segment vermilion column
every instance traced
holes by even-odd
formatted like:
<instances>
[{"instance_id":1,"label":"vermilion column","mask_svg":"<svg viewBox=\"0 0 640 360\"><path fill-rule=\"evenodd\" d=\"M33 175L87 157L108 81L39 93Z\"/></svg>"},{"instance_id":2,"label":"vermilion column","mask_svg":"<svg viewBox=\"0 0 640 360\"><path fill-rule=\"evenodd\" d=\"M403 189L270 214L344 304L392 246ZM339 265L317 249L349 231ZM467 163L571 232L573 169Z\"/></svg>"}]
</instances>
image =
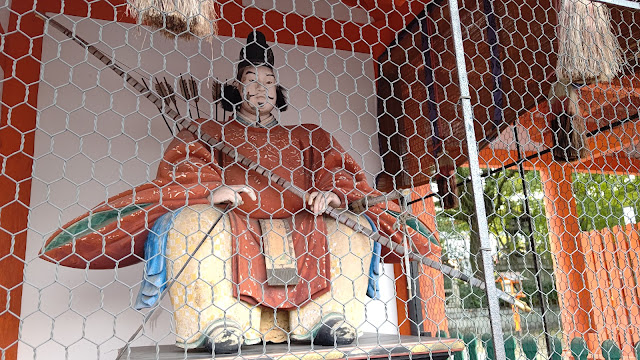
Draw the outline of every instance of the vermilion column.
<instances>
[{"instance_id":1,"label":"vermilion column","mask_svg":"<svg viewBox=\"0 0 640 360\"><path fill-rule=\"evenodd\" d=\"M422 271L421 275L418 279L420 286L422 300L424 304L423 312L424 322L424 331L429 332L435 336L439 330L448 331L448 324L445 313L444 275L439 271L422 265ZM436 225L436 213L433 196L420 202L415 203L412 208L414 214L418 215L419 219L423 222L434 232L434 236L439 240L439 236ZM441 248L438 246L431 246L431 251L428 255L432 260L441 261ZM431 193L431 186L428 183L413 190L421 197Z\"/></svg>"},{"instance_id":2,"label":"vermilion column","mask_svg":"<svg viewBox=\"0 0 640 360\"><path fill-rule=\"evenodd\" d=\"M0 358L10 360L17 359L17 353L21 308L23 273L26 244L31 185L32 162L37 110L37 96L40 77L40 59L42 46L43 23L33 12L34 0L13 1L9 24L3 37L3 63L4 75L0 124L0 160L1 164L0 181Z\"/></svg>"},{"instance_id":3,"label":"vermilion column","mask_svg":"<svg viewBox=\"0 0 640 360\"><path fill-rule=\"evenodd\" d=\"M590 295L585 285L585 265L584 252L580 243L580 231L575 199L572 190L572 166L568 164L562 165L555 162L551 162L540 170L545 195L544 199L549 230L550 242L550 249L554 256L554 270L561 311L561 320L564 333L569 341L576 337L584 337L592 351L597 349L592 347L596 340L592 329L590 316L592 305Z\"/></svg>"},{"instance_id":4,"label":"vermilion column","mask_svg":"<svg viewBox=\"0 0 640 360\"><path fill-rule=\"evenodd\" d=\"M444 278L442 273L437 270L422 265L418 281L420 292L420 300L423 322L419 325L422 331L429 332L433 337L441 330L449 330L445 312ZM402 335L410 335L411 331L407 308L408 293L407 288L407 280L401 264L394 264L394 271L396 275L396 288L399 330ZM436 228L436 212L432 197L412 205L412 212L434 232L435 238L439 238ZM413 189L412 199L416 199L432 192L428 184ZM441 250L439 246L434 245L427 256L440 262Z\"/></svg>"}]
</instances>

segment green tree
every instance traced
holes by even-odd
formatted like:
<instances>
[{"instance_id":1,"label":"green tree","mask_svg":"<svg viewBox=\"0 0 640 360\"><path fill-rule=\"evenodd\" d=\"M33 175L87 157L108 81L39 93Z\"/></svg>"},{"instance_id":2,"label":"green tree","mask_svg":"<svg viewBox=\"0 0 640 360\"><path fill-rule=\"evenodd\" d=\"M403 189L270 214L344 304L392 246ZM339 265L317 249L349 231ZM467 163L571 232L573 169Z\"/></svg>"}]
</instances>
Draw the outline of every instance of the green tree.
<instances>
[{"instance_id":1,"label":"green tree","mask_svg":"<svg viewBox=\"0 0 640 360\"><path fill-rule=\"evenodd\" d=\"M581 231L599 230L625 224L623 209L627 207L632 207L637 215L640 208L639 192L640 188L640 178L633 176L621 176L601 174L581 173L573 173L573 190L579 217L579 222Z\"/></svg>"},{"instance_id":2,"label":"green tree","mask_svg":"<svg viewBox=\"0 0 640 360\"><path fill-rule=\"evenodd\" d=\"M518 172L513 170L506 170L483 179L486 219L490 236L496 243L500 264L507 264L510 269L521 271L521 267L514 264L523 264L523 257L530 252L529 235L533 237L536 249L544 264L550 264L553 256L549 248L549 238L544 201L543 185L537 171L525 171L525 183L527 187L531 217L526 216L523 191L523 183ZM587 231L617 226L625 223L623 208L632 207L636 214L640 213L640 178L633 176L619 176L602 174L574 173L573 192L576 201L581 231ZM459 242L461 237L467 240L471 270L478 277L483 277L483 266L480 254L480 244L476 221L474 199L470 181L459 187L459 207L444 212L436 203L438 211L437 222L443 249L448 249L446 242L454 239ZM483 305L482 293L461 285L460 292L466 307L478 307ZM557 301L552 275L542 271L543 295L552 303ZM533 273L523 284L525 293L530 297L530 304L535 305L539 303L538 297L534 295L537 289ZM460 167L457 172L458 182L469 177L469 169ZM528 232L528 221L533 221L533 233ZM532 267L530 263L526 263L527 269Z\"/></svg>"},{"instance_id":3,"label":"green tree","mask_svg":"<svg viewBox=\"0 0 640 360\"><path fill-rule=\"evenodd\" d=\"M498 256L521 257L527 252L529 231L528 226L529 217L525 215L524 199L519 172L509 170L483 178L486 219L490 235L497 242ZM452 234L468 234L471 270L479 276L483 275L482 260L480 256L480 243L476 222L474 198L470 181L459 187L459 206L454 209L439 212L438 221L439 230L445 229L445 234L442 239L450 238ZM544 252L547 248L547 229L546 220L542 198L542 185L536 172L525 172L525 178L529 195L529 200L535 240L537 250ZM469 170L465 168L458 168L457 175L460 182L469 177Z\"/></svg>"},{"instance_id":4,"label":"green tree","mask_svg":"<svg viewBox=\"0 0 640 360\"><path fill-rule=\"evenodd\" d=\"M527 216L524 205L523 184L517 171L508 170L483 178L486 218L490 236L497 245L499 264L505 265L511 270L522 272L524 264L528 268L532 268L532 263L525 263L524 256L529 253L529 235L533 236L536 250L546 264L550 264L552 255L548 248L548 232L543 197L543 188L538 173L533 171L525 171L525 183L527 187L531 217ZM478 277L484 277L482 259L480 255L480 242L476 223L474 199L470 181L459 187L459 204L457 208L445 211L440 210L437 218L441 241L445 242L463 236L469 241L469 258L472 272ZM465 307L481 307L484 303L483 292L468 288L466 285L460 285L460 294ZM553 297L553 278L549 274L543 277L543 295ZM534 295L537 288L533 272L525 284L525 291L529 296ZM457 174L459 182L469 177L469 169L459 168ZM529 232L528 221L533 221L533 233ZM443 249L447 249L448 245L444 244ZM536 296L530 300L537 300Z\"/></svg>"}]
</instances>

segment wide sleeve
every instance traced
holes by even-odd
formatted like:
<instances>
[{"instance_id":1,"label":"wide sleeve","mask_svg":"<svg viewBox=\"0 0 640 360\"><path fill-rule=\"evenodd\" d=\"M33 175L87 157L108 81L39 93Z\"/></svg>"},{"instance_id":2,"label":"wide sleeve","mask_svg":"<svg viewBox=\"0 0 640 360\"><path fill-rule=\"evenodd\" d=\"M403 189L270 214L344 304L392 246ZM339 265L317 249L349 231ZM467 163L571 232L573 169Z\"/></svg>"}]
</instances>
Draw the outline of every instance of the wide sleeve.
<instances>
[{"instance_id":1,"label":"wide sleeve","mask_svg":"<svg viewBox=\"0 0 640 360\"><path fill-rule=\"evenodd\" d=\"M378 196L382 194L367 183L365 173L353 158L341 147L339 143L326 132L318 127L310 128L313 153L312 169L315 189L321 191L332 191L340 196L343 207L352 202L367 196ZM378 204L368 209L366 213L374 222L383 235L389 237L396 243L403 244L403 233L395 228L397 218L389 210L396 213L400 212L400 207L392 201ZM423 255L431 252L431 240L408 228L410 239L418 252ZM401 259L387 249L383 249L382 255L386 262L397 262ZM432 233L434 229L429 229Z\"/></svg>"},{"instance_id":2,"label":"wide sleeve","mask_svg":"<svg viewBox=\"0 0 640 360\"><path fill-rule=\"evenodd\" d=\"M127 266L141 261L143 257L145 239L155 220L166 213L186 205L207 203L210 191L221 185L220 170L207 146L197 140L190 132L183 129L170 144L161 161L155 180L119 194L65 225L51 236L45 243L41 258L65 266L79 268L109 268Z\"/></svg>"},{"instance_id":3,"label":"wide sleeve","mask_svg":"<svg viewBox=\"0 0 640 360\"><path fill-rule=\"evenodd\" d=\"M310 128L311 138L311 170L313 178L313 182L312 186L315 190L322 191L332 191L340 197L342 206L345 206L350 202L376 192L367 184L365 173L353 158L343 149L339 143L324 130L315 126Z\"/></svg>"}]
</instances>

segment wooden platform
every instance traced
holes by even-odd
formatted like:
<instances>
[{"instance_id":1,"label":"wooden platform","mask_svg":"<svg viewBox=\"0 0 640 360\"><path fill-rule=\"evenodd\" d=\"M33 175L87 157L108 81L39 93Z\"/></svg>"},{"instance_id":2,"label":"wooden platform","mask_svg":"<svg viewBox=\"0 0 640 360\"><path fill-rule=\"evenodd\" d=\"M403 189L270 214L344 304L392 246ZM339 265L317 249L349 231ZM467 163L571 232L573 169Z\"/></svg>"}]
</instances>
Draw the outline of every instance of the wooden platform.
<instances>
[{"instance_id":1,"label":"wooden platform","mask_svg":"<svg viewBox=\"0 0 640 360\"><path fill-rule=\"evenodd\" d=\"M374 334L369 333L364 335L351 345L338 347L312 346L308 343L274 344L263 345L243 346L239 355L221 355L215 356L216 359L285 360L333 360L346 358L353 359L388 358L396 360L409 359L428 359L439 360L446 359L454 353L464 350L464 343L458 339L436 338ZM132 348L129 359L138 360L212 359L212 355L204 350L192 350L187 352L177 347L169 345L137 347Z\"/></svg>"}]
</instances>

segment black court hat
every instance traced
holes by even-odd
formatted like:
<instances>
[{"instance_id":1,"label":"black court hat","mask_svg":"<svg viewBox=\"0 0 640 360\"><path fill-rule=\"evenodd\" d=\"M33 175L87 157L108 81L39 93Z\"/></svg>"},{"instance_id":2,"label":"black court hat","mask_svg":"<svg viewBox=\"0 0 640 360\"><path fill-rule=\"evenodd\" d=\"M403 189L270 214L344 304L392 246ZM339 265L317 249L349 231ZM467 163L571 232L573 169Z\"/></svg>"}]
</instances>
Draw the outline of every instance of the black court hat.
<instances>
[{"instance_id":1,"label":"black court hat","mask_svg":"<svg viewBox=\"0 0 640 360\"><path fill-rule=\"evenodd\" d=\"M257 30L250 33L247 38L247 45L240 51L240 58L241 64L247 62L255 66L263 65L272 68L274 67L274 56L272 51L267 44L266 39L263 33Z\"/></svg>"}]
</instances>

